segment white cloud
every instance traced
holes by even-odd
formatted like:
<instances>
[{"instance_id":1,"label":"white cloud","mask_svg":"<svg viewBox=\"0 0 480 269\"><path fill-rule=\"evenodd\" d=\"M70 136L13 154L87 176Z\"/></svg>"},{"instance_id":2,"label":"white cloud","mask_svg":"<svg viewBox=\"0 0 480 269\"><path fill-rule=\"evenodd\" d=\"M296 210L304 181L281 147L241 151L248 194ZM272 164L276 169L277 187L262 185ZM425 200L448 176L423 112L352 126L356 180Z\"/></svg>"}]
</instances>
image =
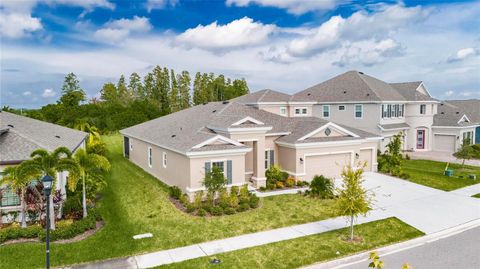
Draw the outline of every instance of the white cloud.
<instances>
[{"instance_id":1,"label":"white cloud","mask_svg":"<svg viewBox=\"0 0 480 269\"><path fill-rule=\"evenodd\" d=\"M244 17L223 25L219 25L216 21L206 26L200 25L194 28L190 28L181 34L176 38L177 42L189 48L195 47L218 52L222 50L240 48L265 43L270 35L275 31L276 26L269 24L265 25L260 22L254 22L252 18Z\"/></svg>"},{"instance_id":2,"label":"white cloud","mask_svg":"<svg viewBox=\"0 0 480 269\"><path fill-rule=\"evenodd\" d=\"M333 9L341 3L347 1L333 0L276 0L227 0L226 3L229 6L234 5L240 7L245 7L251 4L256 4L260 6L276 7L277 8L286 9L290 14L300 15L312 11L330 10Z\"/></svg>"},{"instance_id":3,"label":"white cloud","mask_svg":"<svg viewBox=\"0 0 480 269\"><path fill-rule=\"evenodd\" d=\"M0 12L0 35L5 37L12 38L21 38L26 36L32 33L43 29L40 19L32 17L28 14L20 13L8 13Z\"/></svg>"},{"instance_id":4,"label":"white cloud","mask_svg":"<svg viewBox=\"0 0 480 269\"><path fill-rule=\"evenodd\" d=\"M39 0L39 2L45 2L46 4L53 5L65 5L72 6L81 7L88 10L91 10L98 7L101 8L105 8L112 9L112 11L115 7L115 5L107 0Z\"/></svg>"},{"instance_id":5,"label":"white cloud","mask_svg":"<svg viewBox=\"0 0 480 269\"><path fill-rule=\"evenodd\" d=\"M175 6L178 4L179 0L148 0L146 4L145 3L148 12L150 12L154 9L163 9L168 6Z\"/></svg>"},{"instance_id":6,"label":"white cloud","mask_svg":"<svg viewBox=\"0 0 480 269\"><path fill-rule=\"evenodd\" d=\"M104 24L103 28L97 30L94 34L94 36L98 41L106 43L111 43L113 44L122 41L126 38L132 34L137 33L144 33L149 31L153 28L149 21L149 18L135 16L131 19L126 19L124 18L117 20L110 21Z\"/></svg>"},{"instance_id":7,"label":"white cloud","mask_svg":"<svg viewBox=\"0 0 480 269\"><path fill-rule=\"evenodd\" d=\"M42 92L42 97L47 98L52 97L56 95L56 92L52 89L44 89L43 94Z\"/></svg>"},{"instance_id":8,"label":"white cloud","mask_svg":"<svg viewBox=\"0 0 480 269\"><path fill-rule=\"evenodd\" d=\"M447 91L443 94L447 97L449 97L453 95L454 93L454 91L450 90Z\"/></svg>"},{"instance_id":9,"label":"white cloud","mask_svg":"<svg viewBox=\"0 0 480 269\"><path fill-rule=\"evenodd\" d=\"M365 11L360 11L353 13L350 17L346 18L339 16L334 16L319 26L313 29L310 33L294 39L287 45L284 52L293 57L301 58L310 57L314 55L331 49L340 47L346 43L372 39L373 38L384 39L390 36L397 30L421 19L425 17L425 12L419 7L406 7L399 5L383 6L370 14Z\"/></svg>"},{"instance_id":10,"label":"white cloud","mask_svg":"<svg viewBox=\"0 0 480 269\"><path fill-rule=\"evenodd\" d=\"M385 62L389 58L402 55L402 46L396 41L392 39L386 39L378 41L372 40L361 41L350 44L344 47L344 51L339 61L332 63L341 67L346 66L350 66L355 63L361 64L365 66L370 66L381 63Z\"/></svg>"},{"instance_id":11,"label":"white cloud","mask_svg":"<svg viewBox=\"0 0 480 269\"><path fill-rule=\"evenodd\" d=\"M21 94L24 96L31 96L32 94L32 92L30 91L26 91Z\"/></svg>"},{"instance_id":12,"label":"white cloud","mask_svg":"<svg viewBox=\"0 0 480 269\"><path fill-rule=\"evenodd\" d=\"M452 56L447 59L447 62L455 62L462 61L473 56L480 55L480 50L471 47L469 48L464 48L457 51L455 55Z\"/></svg>"}]
</instances>

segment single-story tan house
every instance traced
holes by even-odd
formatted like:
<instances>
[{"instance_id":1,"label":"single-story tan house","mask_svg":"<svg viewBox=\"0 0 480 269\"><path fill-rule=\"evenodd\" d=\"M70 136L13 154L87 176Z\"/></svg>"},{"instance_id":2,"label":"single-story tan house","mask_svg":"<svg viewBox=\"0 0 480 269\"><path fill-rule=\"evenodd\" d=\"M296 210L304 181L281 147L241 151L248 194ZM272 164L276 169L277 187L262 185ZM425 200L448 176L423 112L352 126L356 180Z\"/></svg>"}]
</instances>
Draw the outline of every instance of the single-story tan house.
<instances>
[{"instance_id":1,"label":"single-story tan house","mask_svg":"<svg viewBox=\"0 0 480 269\"><path fill-rule=\"evenodd\" d=\"M205 189L202 185L206 172L214 166L221 168L228 182L227 186L242 185L248 183L257 188L266 185L265 170L274 164L280 165L282 169L299 180L310 181L316 175L323 175L333 178L338 178L344 165L355 165L356 161L367 161L367 171L376 171L377 167L376 153L378 143L383 137L312 116L292 117L283 116L240 103L226 101L203 104L121 130L124 140L124 155L131 161L166 184L178 186L191 197L194 192Z\"/></svg>"}]
</instances>

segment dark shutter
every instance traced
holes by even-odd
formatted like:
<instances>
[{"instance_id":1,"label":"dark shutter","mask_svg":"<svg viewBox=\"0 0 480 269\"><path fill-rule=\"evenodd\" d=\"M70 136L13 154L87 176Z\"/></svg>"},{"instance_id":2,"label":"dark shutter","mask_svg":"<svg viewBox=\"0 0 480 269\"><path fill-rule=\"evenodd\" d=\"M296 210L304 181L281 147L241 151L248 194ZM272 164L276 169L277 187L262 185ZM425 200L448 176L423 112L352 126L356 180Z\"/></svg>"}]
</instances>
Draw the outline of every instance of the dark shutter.
<instances>
[{"instance_id":1,"label":"dark shutter","mask_svg":"<svg viewBox=\"0 0 480 269\"><path fill-rule=\"evenodd\" d=\"M274 161L274 150L270 150L270 166L273 166L275 164Z\"/></svg>"},{"instance_id":2,"label":"dark shutter","mask_svg":"<svg viewBox=\"0 0 480 269\"><path fill-rule=\"evenodd\" d=\"M211 170L211 163L209 162L205 162L205 167L204 165L205 169L205 175L207 175Z\"/></svg>"},{"instance_id":3,"label":"dark shutter","mask_svg":"<svg viewBox=\"0 0 480 269\"><path fill-rule=\"evenodd\" d=\"M124 156L127 158L129 158L129 152L130 146L129 141L129 137L124 136Z\"/></svg>"},{"instance_id":4,"label":"dark shutter","mask_svg":"<svg viewBox=\"0 0 480 269\"><path fill-rule=\"evenodd\" d=\"M232 184L232 162L231 160L227 160L227 184Z\"/></svg>"}]
</instances>

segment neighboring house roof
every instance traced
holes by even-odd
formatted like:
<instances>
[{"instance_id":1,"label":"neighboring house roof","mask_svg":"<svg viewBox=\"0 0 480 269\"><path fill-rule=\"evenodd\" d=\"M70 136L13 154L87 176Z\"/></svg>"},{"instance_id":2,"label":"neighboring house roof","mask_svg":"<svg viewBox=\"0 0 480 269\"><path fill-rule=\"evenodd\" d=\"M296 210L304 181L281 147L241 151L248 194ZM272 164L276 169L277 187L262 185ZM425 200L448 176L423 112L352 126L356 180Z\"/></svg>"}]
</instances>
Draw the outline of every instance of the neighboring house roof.
<instances>
[{"instance_id":1,"label":"neighboring house roof","mask_svg":"<svg viewBox=\"0 0 480 269\"><path fill-rule=\"evenodd\" d=\"M396 123L394 124L387 124L377 125L379 126L381 130L387 130L385 131L391 130L406 129L411 127L406 123Z\"/></svg>"},{"instance_id":2,"label":"neighboring house roof","mask_svg":"<svg viewBox=\"0 0 480 269\"><path fill-rule=\"evenodd\" d=\"M221 145L212 145L204 142L222 136L227 132L240 132L244 130L262 130L269 134L282 136L281 141L292 143L303 143L298 139L328 123L327 121L318 118L310 117L287 118L282 116L235 102L214 102L196 106L140 124L121 130L122 134L187 155L191 152L245 148L245 146L228 143ZM376 135L347 127L342 127L359 133L357 139L364 137L376 137ZM339 138L327 137L326 141Z\"/></svg>"},{"instance_id":3,"label":"neighboring house roof","mask_svg":"<svg viewBox=\"0 0 480 269\"><path fill-rule=\"evenodd\" d=\"M453 126L458 127L480 125L480 100L476 99L469 100L451 100L443 101L438 107L438 113L434 117L434 126ZM469 121L465 121L466 118Z\"/></svg>"},{"instance_id":4,"label":"neighboring house roof","mask_svg":"<svg viewBox=\"0 0 480 269\"><path fill-rule=\"evenodd\" d=\"M344 73L293 95L290 101L299 101L334 102L350 102L354 101L361 102L398 101L407 101L393 86L385 82L357 71L349 71Z\"/></svg>"},{"instance_id":5,"label":"neighboring house roof","mask_svg":"<svg viewBox=\"0 0 480 269\"><path fill-rule=\"evenodd\" d=\"M291 95L269 89L265 89L255 92L251 93L232 99L231 101L244 104L249 104L278 102L288 102L291 97Z\"/></svg>"},{"instance_id":6,"label":"neighboring house roof","mask_svg":"<svg viewBox=\"0 0 480 269\"><path fill-rule=\"evenodd\" d=\"M40 148L52 151L59 147L66 147L74 152L80 144L84 141L88 134L84 132L26 117L3 111L0 111L0 143L0 163L17 163L30 158L30 154L35 150Z\"/></svg>"},{"instance_id":7,"label":"neighboring house roof","mask_svg":"<svg viewBox=\"0 0 480 269\"><path fill-rule=\"evenodd\" d=\"M418 92L418 88L422 85L422 81L416 81L414 82L394 83L390 83L390 85L396 89L407 101L439 101L434 98L419 91Z\"/></svg>"}]
</instances>

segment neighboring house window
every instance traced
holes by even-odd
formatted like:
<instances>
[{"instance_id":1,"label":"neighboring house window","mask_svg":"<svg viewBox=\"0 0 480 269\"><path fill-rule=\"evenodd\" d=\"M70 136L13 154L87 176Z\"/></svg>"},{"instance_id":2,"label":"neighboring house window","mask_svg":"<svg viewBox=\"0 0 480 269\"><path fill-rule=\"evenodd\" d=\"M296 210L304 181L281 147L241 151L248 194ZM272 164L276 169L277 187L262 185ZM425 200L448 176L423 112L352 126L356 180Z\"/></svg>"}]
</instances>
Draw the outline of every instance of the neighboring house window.
<instances>
[{"instance_id":1,"label":"neighboring house window","mask_svg":"<svg viewBox=\"0 0 480 269\"><path fill-rule=\"evenodd\" d=\"M426 105L425 104L421 104L420 107L420 114L426 114Z\"/></svg>"},{"instance_id":2,"label":"neighboring house window","mask_svg":"<svg viewBox=\"0 0 480 269\"><path fill-rule=\"evenodd\" d=\"M386 118L403 117L404 115L404 104L382 104L382 109L381 114L382 112L382 118Z\"/></svg>"},{"instance_id":3,"label":"neighboring house window","mask_svg":"<svg viewBox=\"0 0 480 269\"><path fill-rule=\"evenodd\" d=\"M340 111L344 111L345 109L345 105L339 105L338 110Z\"/></svg>"},{"instance_id":4,"label":"neighboring house window","mask_svg":"<svg viewBox=\"0 0 480 269\"><path fill-rule=\"evenodd\" d=\"M16 206L20 205L20 199L18 195L12 190L8 187L7 187L3 189L2 194L2 198L0 201L0 206L6 207L7 206Z\"/></svg>"},{"instance_id":5,"label":"neighboring house window","mask_svg":"<svg viewBox=\"0 0 480 269\"><path fill-rule=\"evenodd\" d=\"M329 118L330 114L330 106L328 105L323 105L323 114L322 112L323 118Z\"/></svg>"},{"instance_id":6,"label":"neighboring house window","mask_svg":"<svg viewBox=\"0 0 480 269\"><path fill-rule=\"evenodd\" d=\"M152 167L152 148L150 147L148 147L148 163L149 167Z\"/></svg>"},{"instance_id":7,"label":"neighboring house window","mask_svg":"<svg viewBox=\"0 0 480 269\"><path fill-rule=\"evenodd\" d=\"M471 132L464 132L463 135L463 141L469 140L468 141L469 144L473 144L473 131L469 131Z\"/></svg>"},{"instance_id":8,"label":"neighboring house window","mask_svg":"<svg viewBox=\"0 0 480 269\"><path fill-rule=\"evenodd\" d=\"M295 108L295 114L298 115L306 115L307 113L307 108Z\"/></svg>"},{"instance_id":9,"label":"neighboring house window","mask_svg":"<svg viewBox=\"0 0 480 269\"><path fill-rule=\"evenodd\" d=\"M265 169L267 169L274 165L274 150L265 150Z\"/></svg>"},{"instance_id":10,"label":"neighboring house window","mask_svg":"<svg viewBox=\"0 0 480 269\"><path fill-rule=\"evenodd\" d=\"M283 115L287 115L287 108L285 107L280 107L280 114Z\"/></svg>"},{"instance_id":11,"label":"neighboring house window","mask_svg":"<svg viewBox=\"0 0 480 269\"><path fill-rule=\"evenodd\" d=\"M387 118L387 111L388 113L387 109L387 105L386 104L382 104L382 118Z\"/></svg>"},{"instance_id":12,"label":"neighboring house window","mask_svg":"<svg viewBox=\"0 0 480 269\"><path fill-rule=\"evenodd\" d=\"M217 167L224 173L225 173L224 168L224 161L214 161L216 162L212 162L212 167Z\"/></svg>"},{"instance_id":13,"label":"neighboring house window","mask_svg":"<svg viewBox=\"0 0 480 269\"><path fill-rule=\"evenodd\" d=\"M355 107L355 118L359 119L363 118L363 105L359 104L356 104Z\"/></svg>"},{"instance_id":14,"label":"neighboring house window","mask_svg":"<svg viewBox=\"0 0 480 269\"><path fill-rule=\"evenodd\" d=\"M167 153L165 152L163 152L163 167L166 168L167 166Z\"/></svg>"},{"instance_id":15,"label":"neighboring house window","mask_svg":"<svg viewBox=\"0 0 480 269\"><path fill-rule=\"evenodd\" d=\"M403 117L404 115L404 104L400 104L402 105L399 105L399 117Z\"/></svg>"}]
</instances>

